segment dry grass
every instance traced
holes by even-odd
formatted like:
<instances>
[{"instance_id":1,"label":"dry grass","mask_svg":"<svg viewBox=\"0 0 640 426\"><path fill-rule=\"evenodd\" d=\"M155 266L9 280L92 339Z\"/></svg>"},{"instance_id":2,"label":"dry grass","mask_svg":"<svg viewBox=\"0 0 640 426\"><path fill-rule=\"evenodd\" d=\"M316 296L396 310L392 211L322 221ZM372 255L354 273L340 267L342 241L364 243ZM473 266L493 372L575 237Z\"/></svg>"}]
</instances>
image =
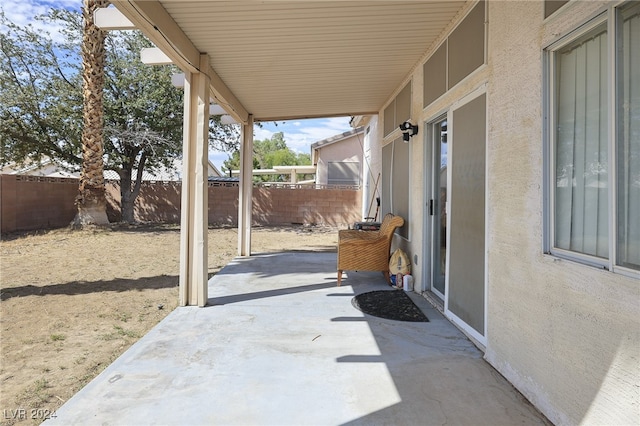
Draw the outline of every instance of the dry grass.
<instances>
[{"instance_id":1,"label":"dry grass","mask_svg":"<svg viewBox=\"0 0 640 426\"><path fill-rule=\"evenodd\" d=\"M39 424L46 413L54 411L176 307L178 299L179 229L169 224L79 231L61 230L7 236L0 243L0 339L1 358L0 373L0 422L7 425L21 422ZM284 227L254 228L252 239L252 252L274 252L288 250L313 250L334 249L337 242L337 232L331 228ZM237 254L237 230L233 228L209 229L209 275L215 274Z\"/></svg>"}]
</instances>

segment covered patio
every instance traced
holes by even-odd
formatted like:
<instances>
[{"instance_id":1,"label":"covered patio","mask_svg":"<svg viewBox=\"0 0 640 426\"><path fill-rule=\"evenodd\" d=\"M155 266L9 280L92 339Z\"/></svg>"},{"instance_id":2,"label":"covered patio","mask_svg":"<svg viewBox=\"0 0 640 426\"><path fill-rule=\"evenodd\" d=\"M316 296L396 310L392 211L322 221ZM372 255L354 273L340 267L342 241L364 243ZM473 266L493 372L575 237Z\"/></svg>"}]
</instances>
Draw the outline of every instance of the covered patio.
<instances>
[{"instance_id":1,"label":"covered patio","mask_svg":"<svg viewBox=\"0 0 640 426\"><path fill-rule=\"evenodd\" d=\"M637 188L626 180L637 167L637 103L638 58L634 43L640 21L638 2L530 1L245 1L113 0L126 25L141 29L158 47L157 63L173 62L185 73L184 160L181 228L180 305L204 307L179 309L93 383L60 411L66 422L87 421L87 407L96 407L96 419L128 414L127 423L142 422L162 412L162 423L215 423L511 424L543 421L496 370L555 424L638 424L638 258L629 263L631 250L618 250L621 241L637 248ZM384 285L381 277L350 273L343 288L335 288L336 253L296 258L293 254L251 258L253 122L350 115L353 126L364 126L363 157L373 175L381 172L381 211L403 216L407 223L391 243L410 254L416 292L431 292L443 301L446 320L434 311L428 324L396 324L360 315L349 302L353 294ZM209 282L207 274L207 130L213 102L242 126L237 261ZM606 194L598 200L598 239L608 255L558 243L555 232L561 218L565 230L582 228L584 212L596 211L585 205L574 211L557 208L558 170L571 170L554 156L564 142L560 113L565 102L600 118L594 141L568 138L568 147L600 146L597 170L609 170ZM592 44L605 53L565 74L557 72L561 56ZM600 69L600 89L591 98L559 92L560 83L567 87ZM567 129L580 125L585 114L567 114ZM377 184L364 182L363 200L374 199L368 189ZM628 175L618 173L618 165L625 164ZM485 353L477 351L456 326Z\"/></svg>"},{"instance_id":2,"label":"covered patio","mask_svg":"<svg viewBox=\"0 0 640 426\"><path fill-rule=\"evenodd\" d=\"M470 9L475 1L387 1L365 2L355 1L191 2L171 0L136 1L115 0L110 8L95 11L96 24L106 30L138 28L158 47L141 55L151 64L174 63L184 72L184 125L180 305L206 306L207 300L207 199L208 121L212 110L222 110L242 126L240 157L240 187L238 207L238 255L251 256L253 140L254 122L324 117L350 116L354 119L375 115L425 54L426 49L454 24L456 18Z\"/></svg>"},{"instance_id":3,"label":"covered patio","mask_svg":"<svg viewBox=\"0 0 640 426\"><path fill-rule=\"evenodd\" d=\"M364 314L352 306L351 301L355 294L373 290L390 290L380 273L351 273L342 287L336 287L334 252L287 252L237 258L209 281L208 307L202 309L194 307L178 308L63 406L47 424L170 424L281 425L396 424L523 425L548 424L545 418L498 373L482 359L482 354L469 340L422 297L412 294L412 299L426 314L431 322L413 323L382 319Z\"/></svg>"}]
</instances>

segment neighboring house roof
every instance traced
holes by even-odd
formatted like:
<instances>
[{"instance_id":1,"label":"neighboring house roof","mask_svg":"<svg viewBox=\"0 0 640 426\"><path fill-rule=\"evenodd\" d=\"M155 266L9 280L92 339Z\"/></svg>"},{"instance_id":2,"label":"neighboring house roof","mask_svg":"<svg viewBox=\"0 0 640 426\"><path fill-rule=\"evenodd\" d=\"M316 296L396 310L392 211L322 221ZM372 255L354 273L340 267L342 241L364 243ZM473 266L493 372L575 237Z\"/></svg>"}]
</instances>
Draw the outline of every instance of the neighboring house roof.
<instances>
[{"instance_id":1,"label":"neighboring house roof","mask_svg":"<svg viewBox=\"0 0 640 426\"><path fill-rule=\"evenodd\" d=\"M325 146L339 142L357 134L364 133L364 127L359 127L330 137L316 142L311 144L311 148L312 152L317 149Z\"/></svg>"},{"instance_id":2,"label":"neighboring house roof","mask_svg":"<svg viewBox=\"0 0 640 426\"><path fill-rule=\"evenodd\" d=\"M142 181L180 181L182 176L183 167L182 166L182 158L175 158L172 163L172 167L167 168L165 167L161 167L157 170L152 172L147 170L143 171ZM208 162L208 177L215 177L222 176L220 172L210 160ZM119 178L118 174L114 171L107 170L109 171L105 171L105 179L118 180Z\"/></svg>"},{"instance_id":3,"label":"neighboring house roof","mask_svg":"<svg viewBox=\"0 0 640 426\"><path fill-rule=\"evenodd\" d=\"M50 158L46 157L37 163L29 160L20 165L14 162L5 165L0 168L0 173L12 175L26 175L35 176L56 177L71 178L78 177L78 173L66 171L65 168L55 163Z\"/></svg>"},{"instance_id":4,"label":"neighboring house roof","mask_svg":"<svg viewBox=\"0 0 640 426\"><path fill-rule=\"evenodd\" d=\"M358 136L364 133L364 127L360 127L344 132L316 142L311 145L311 154L312 164L318 164L318 150L322 148L326 147L330 145L342 142L354 136L358 135Z\"/></svg>"},{"instance_id":5,"label":"neighboring house roof","mask_svg":"<svg viewBox=\"0 0 640 426\"><path fill-rule=\"evenodd\" d=\"M15 163L8 164L0 169L0 173L5 174L22 175L54 177L79 178L80 172L67 172L59 165L55 163L51 159L47 158L39 162L26 162L25 165L20 166ZM170 168L162 167L155 172L143 171L142 181L180 181L182 174L182 159L175 159ZM208 171L208 177L218 177L223 176L213 163L209 160ZM111 170L105 170L104 177L107 180L119 180L120 178L116 172Z\"/></svg>"},{"instance_id":6,"label":"neighboring house roof","mask_svg":"<svg viewBox=\"0 0 640 426\"><path fill-rule=\"evenodd\" d=\"M218 176L209 176L208 179L209 182L219 182L230 183L239 182L239 177Z\"/></svg>"},{"instance_id":7,"label":"neighboring house roof","mask_svg":"<svg viewBox=\"0 0 640 426\"><path fill-rule=\"evenodd\" d=\"M208 175L210 177L224 177L224 176L216 166L209 160L208 161L209 166Z\"/></svg>"}]
</instances>

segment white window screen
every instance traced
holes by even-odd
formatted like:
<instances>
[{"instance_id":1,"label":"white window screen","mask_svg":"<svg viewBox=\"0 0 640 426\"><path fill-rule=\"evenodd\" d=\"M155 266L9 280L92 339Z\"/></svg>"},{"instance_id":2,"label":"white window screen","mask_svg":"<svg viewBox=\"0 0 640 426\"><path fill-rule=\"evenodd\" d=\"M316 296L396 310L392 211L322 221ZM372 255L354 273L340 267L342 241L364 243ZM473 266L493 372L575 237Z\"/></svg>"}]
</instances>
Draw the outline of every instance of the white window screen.
<instances>
[{"instance_id":1,"label":"white window screen","mask_svg":"<svg viewBox=\"0 0 640 426\"><path fill-rule=\"evenodd\" d=\"M360 185L360 164L357 162L329 162L327 171L328 181L328 185Z\"/></svg>"}]
</instances>

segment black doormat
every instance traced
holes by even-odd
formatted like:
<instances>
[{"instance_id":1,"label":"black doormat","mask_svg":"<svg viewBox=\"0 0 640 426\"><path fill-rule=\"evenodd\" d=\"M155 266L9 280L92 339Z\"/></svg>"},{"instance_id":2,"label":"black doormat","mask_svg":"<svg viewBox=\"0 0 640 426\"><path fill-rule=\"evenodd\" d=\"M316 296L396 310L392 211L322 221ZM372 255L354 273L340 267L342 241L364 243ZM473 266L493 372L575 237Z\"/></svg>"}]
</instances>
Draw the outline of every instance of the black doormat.
<instances>
[{"instance_id":1,"label":"black doormat","mask_svg":"<svg viewBox=\"0 0 640 426\"><path fill-rule=\"evenodd\" d=\"M400 321L417 322L430 322L425 314L421 311L404 291L400 290L381 290L364 293L356 296L351 300L354 307L367 314L382 318Z\"/></svg>"}]
</instances>

